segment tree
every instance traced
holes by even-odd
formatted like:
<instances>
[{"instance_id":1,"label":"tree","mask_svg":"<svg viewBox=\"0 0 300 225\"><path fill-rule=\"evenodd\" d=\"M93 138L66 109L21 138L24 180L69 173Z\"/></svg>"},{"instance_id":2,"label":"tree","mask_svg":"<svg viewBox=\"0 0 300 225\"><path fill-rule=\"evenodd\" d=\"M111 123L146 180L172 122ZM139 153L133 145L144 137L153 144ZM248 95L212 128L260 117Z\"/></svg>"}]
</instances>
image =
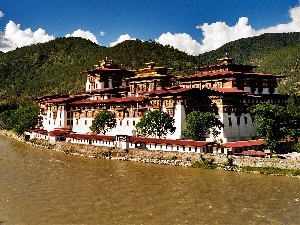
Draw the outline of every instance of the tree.
<instances>
[{"instance_id":1,"label":"tree","mask_svg":"<svg viewBox=\"0 0 300 225\"><path fill-rule=\"evenodd\" d=\"M174 119L169 116L166 112L156 110L148 113L142 117L140 121L136 124L137 133L145 137L151 136L160 138L166 136L166 134L170 132L171 134L174 133L176 128L174 126Z\"/></svg>"},{"instance_id":2,"label":"tree","mask_svg":"<svg viewBox=\"0 0 300 225\"><path fill-rule=\"evenodd\" d=\"M116 127L117 121L116 123L116 119L113 113L109 111L105 110L98 113L97 114L92 122L92 126L90 127L91 131L97 133L97 134L102 133L105 135L107 131L115 127Z\"/></svg>"},{"instance_id":3,"label":"tree","mask_svg":"<svg viewBox=\"0 0 300 225\"><path fill-rule=\"evenodd\" d=\"M182 133L184 137L193 139L194 140L200 140L208 131L210 129L213 136L213 137L217 137L220 133L218 130L225 126L223 124L219 119L217 119L213 113L209 112L194 111L190 113L186 116L185 122L186 128L184 129Z\"/></svg>"},{"instance_id":4,"label":"tree","mask_svg":"<svg viewBox=\"0 0 300 225\"><path fill-rule=\"evenodd\" d=\"M257 126L257 135L265 139L265 146L272 150L277 150L279 143L278 141L283 139L288 136L299 137L299 114L294 114L288 111L284 106L274 105L269 102L260 104L251 107L250 111L254 118L254 122Z\"/></svg>"},{"instance_id":5,"label":"tree","mask_svg":"<svg viewBox=\"0 0 300 225\"><path fill-rule=\"evenodd\" d=\"M287 109L290 113L295 114L300 113L300 100L299 95L298 97L295 93L291 93L289 96L288 100L287 101Z\"/></svg>"},{"instance_id":6,"label":"tree","mask_svg":"<svg viewBox=\"0 0 300 225\"><path fill-rule=\"evenodd\" d=\"M40 113L40 109L38 105L33 102L29 102L24 105L19 106L17 110L13 110L10 115L7 121L9 125L13 130L16 134L21 135L26 131L27 131L36 127L41 121Z\"/></svg>"}]
</instances>

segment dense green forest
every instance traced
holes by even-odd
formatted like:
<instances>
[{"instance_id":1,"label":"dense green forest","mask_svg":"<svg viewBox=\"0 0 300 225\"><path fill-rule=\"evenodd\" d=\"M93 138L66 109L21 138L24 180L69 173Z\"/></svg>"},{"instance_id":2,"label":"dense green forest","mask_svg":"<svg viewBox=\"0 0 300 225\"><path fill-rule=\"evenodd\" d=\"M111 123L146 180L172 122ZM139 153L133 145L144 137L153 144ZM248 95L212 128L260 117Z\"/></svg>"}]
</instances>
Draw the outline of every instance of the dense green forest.
<instances>
[{"instance_id":1,"label":"dense green forest","mask_svg":"<svg viewBox=\"0 0 300 225\"><path fill-rule=\"evenodd\" d=\"M80 93L84 91L85 76L82 71L93 68L96 63L106 57L113 59L124 68L129 69L138 69L144 67L144 62L154 61L160 66L165 66L172 69L171 72L176 75L183 75L195 73L197 67L217 62L217 59L223 57L226 51L230 57L236 58L236 63L248 63L260 65L257 70L263 72L281 74L285 74L289 76L282 84L281 88L283 92L290 92L296 85L300 78L298 65L299 59L300 37L300 33L285 33L281 34L266 34L255 37L242 39L228 43L216 50L205 53L198 56L192 56L178 50L170 46L164 46L153 41L145 41L135 40L125 41L113 47L106 47L100 46L85 39L72 37L68 38L58 38L50 42L23 47L7 53L0 55L0 102L10 101L13 99L22 100L31 99L43 95L74 93Z\"/></svg>"},{"instance_id":2,"label":"dense green forest","mask_svg":"<svg viewBox=\"0 0 300 225\"><path fill-rule=\"evenodd\" d=\"M232 57L236 58L235 62L245 64L253 64L258 65L267 58L270 53L276 50L282 49L300 43L300 33L298 32L296 33L269 33L254 37L240 39L236 41L230 42L215 50L199 55L198 59L199 65L205 65L213 63L216 63L218 58L226 52Z\"/></svg>"},{"instance_id":3,"label":"dense green forest","mask_svg":"<svg viewBox=\"0 0 300 225\"><path fill-rule=\"evenodd\" d=\"M300 95L300 64L299 66L300 60L300 44L295 45L283 48L270 52L265 59L260 62L258 70L263 73L282 74L288 76L279 83L280 87L279 90L283 93L291 94L295 94Z\"/></svg>"}]
</instances>

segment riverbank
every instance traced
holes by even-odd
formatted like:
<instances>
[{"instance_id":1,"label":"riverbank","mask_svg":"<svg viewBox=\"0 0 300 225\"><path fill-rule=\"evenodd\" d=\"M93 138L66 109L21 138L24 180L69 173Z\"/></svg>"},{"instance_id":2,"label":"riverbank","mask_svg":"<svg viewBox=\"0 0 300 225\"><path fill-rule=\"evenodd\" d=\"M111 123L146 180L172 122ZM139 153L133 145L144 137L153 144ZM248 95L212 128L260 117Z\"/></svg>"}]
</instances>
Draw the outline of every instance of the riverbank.
<instances>
[{"instance_id":1,"label":"riverbank","mask_svg":"<svg viewBox=\"0 0 300 225\"><path fill-rule=\"evenodd\" d=\"M294 160L275 158L264 158L244 156L227 156L223 154L204 154L196 153L174 152L157 151L141 149L129 149L125 150L112 148L81 144L75 144L62 142L58 142L54 144L48 142L40 139L34 139L27 141L22 137L19 137L11 131L4 130L0 130L0 135L4 135L19 141L25 142L30 145L41 147L51 150L57 151L76 156L81 156L114 160L132 161L137 162L160 164L172 166L196 167L200 168L219 169L240 172L240 171L266 174L295 176L300 177L300 160ZM212 167L201 166L206 164Z\"/></svg>"}]
</instances>

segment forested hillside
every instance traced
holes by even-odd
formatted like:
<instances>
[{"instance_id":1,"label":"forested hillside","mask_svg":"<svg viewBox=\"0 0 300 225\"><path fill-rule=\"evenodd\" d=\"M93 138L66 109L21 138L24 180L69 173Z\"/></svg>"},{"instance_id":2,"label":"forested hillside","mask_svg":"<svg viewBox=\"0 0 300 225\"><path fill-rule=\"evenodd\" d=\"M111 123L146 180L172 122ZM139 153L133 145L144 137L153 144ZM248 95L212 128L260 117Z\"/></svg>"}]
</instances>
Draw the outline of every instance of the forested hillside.
<instances>
[{"instance_id":1,"label":"forested hillside","mask_svg":"<svg viewBox=\"0 0 300 225\"><path fill-rule=\"evenodd\" d=\"M144 62L154 61L160 66L165 66L169 68L173 68L172 73L178 75L184 75L194 73L196 67L217 62L217 59L223 57L226 51L230 57L236 58L236 63L251 63L262 65L256 70L264 72L289 75L291 77L285 82L286 88L281 89L287 92L295 84L299 81L299 69L298 65L299 59L300 33L286 33L284 34L266 34L256 37L238 40L227 44L216 50L194 57L180 51L169 46L164 46L153 41L147 41L143 42L138 40L125 41L113 47L103 47L81 38L58 38L50 42L23 47L7 53L0 55L0 102L11 99L29 99L37 96L53 94L80 93L84 91L85 76L81 72L87 69L90 69L101 60L107 57L116 60L123 68L130 69L138 69L144 67Z\"/></svg>"},{"instance_id":2,"label":"forested hillside","mask_svg":"<svg viewBox=\"0 0 300 225\"><path fill-rule=\"evenodd\" d=\"M246 38L240 39L236 41L230 42L215 50L199 55L197 62L201 65L207 65L212 63L216 63L218 58L220 58L226 51L230 57L236 58L235 62L245 64L253 64L257 65L261 63L265 59L266 59L271 52L280 49L300 43L300 33L298 32L296 33L274 33L264 34L256 37Z\"/></svg>"},{"instance_id":3,"label":"forested hillside","mask_svg":"<svg viewBox=\"0 0 300 225\"><path fill-rule=\"evenodd\" d=\"M260 64L258 68L257 68L260 72L276 74L282 74L287 76L285 79L281 80L279 89L282 93L295 94L299 95L300 93L300 44L296 44L296 45L284 48L270 52Z\"/></svg>"},{"instance_id":4,"label":"forested hillside","mask_svg":"<svg viewBox=\"0 0 300 225\"><path fill-rule=\"evenodd\" d=\"M120 62L124 68L131 69L139 69L144 67L146 62L152 61L156 62L160 66L164 66L173 69L173 73L182 75L191 73L195 72L196 58L169 46L164 46L153 41L149 41L143 42L139 40L128 40L130 41L125 41L109 49L109 56L118 62Z\"/></svg>"},{"instance_id":5,"label":"forested hillside","mask_svg":"<svg viewBox=\"0 0 300 225\"><path fill-rule=\"evenodd\" d=\"M78 38L60 38L43 44L39 44L23 47L18 49L4 54L0 56L0 86L1 94L0 98L11 97L35 97L38 95L62 93L73 92L79 92L83 90L84 75L80 73L80 72L96 63L99 57L104 57L106 49L84 39ZM104 55L100 54L104 51Z\"/></svg>"},{"instance_id":6,"label":"forested hillside","mask_svg":"<svg viewBox=\"0 0 300 225\"><path fill-rule=\"evenodd\" d=\"M130 41L126 41L112 48L102 47L85 39L79 38L59 38L49 42L23 47L0 56L0 99L15 98L30 98L42 95L50 94L77 93L83 92L85 87L84 84L86 78L81 72L87 69L93 68L98 62L106 57L116 60L123 68L132 69L136 69L144 67L144 63L151 60L155 61L162 66L174 67L178 70L182 70L189 74L189 71L184 69L194 68L194 63L184 63L185 60L193 60L193 57L171 47L165 47L154 42Z\"/></svg>"}]
</instances>

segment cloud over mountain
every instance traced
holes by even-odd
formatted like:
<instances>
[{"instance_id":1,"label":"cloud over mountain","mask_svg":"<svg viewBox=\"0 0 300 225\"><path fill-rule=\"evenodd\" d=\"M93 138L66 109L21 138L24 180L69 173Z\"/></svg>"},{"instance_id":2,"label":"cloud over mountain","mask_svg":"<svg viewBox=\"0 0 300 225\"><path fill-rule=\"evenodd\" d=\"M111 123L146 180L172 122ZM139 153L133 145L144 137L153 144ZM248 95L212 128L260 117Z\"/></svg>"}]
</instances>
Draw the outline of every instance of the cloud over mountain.
<instances>
[{"instance_id":1,"label":"cloud over mountain","mask_svg":"<svg viewBox=\"0 0 300 225\"><path fill-rule=\"evenodd\" d=\"M238 39L256 36L265 33L299 32L300 32L300 6L296 6L288 11L291 21L285 24L278 24L278 25L258 30L253 29L250 24L247 17L240 17L235 25L230 26L225 23L220 21L209 24L205 23L196 26L196 29L201 31L203 37L201 41L198 41L186 33L177 33L173 34L169 32L163 33L155 41L164 45L169 45L182 51L192 55L197 55L212 50L216 49L227 43ZM14 50L15 48L33 44L46 42L54 39L54 35L48 35L41 27L35 31L33 31L29 28L22 30L20 26L11 20L6 25L3 32L0 30L0 51L7 51ZM80 37L85 38L93 42L98 44L96 36L89 31L86 31L79 29L70 34L64 35L67 37L73 36L74 37ZM127 40L133 40L137 39L132 37L128 34L123 34L115 41L110 43L110 47ZM105 35L105 31L99 31L99 36L101 37ZM4 13L0 10L0 19L4 18Z\"/></svg>"},{"instance_id":2,"label":"cloud over mountain","mask_svg":"<svg viewBox=\"0 0 300 225\"><path fill-rule=\"evenodd\" d=\"M120 35L120 36L117 40L117 41L110 43L111 48L112 47L119 43L120 43L127 40L134 40L136 39L129 36L131 35L127 34L123 34L125 35Z\"/></svg>"},{"instance_id":3,"label":"cloud over mountain","mask_svg":"<svg viewBox=\"0 0 300 225\"><path fill-rule=\"evenodd\" d=\"M224 22L216 22L211 24L205 23L201 25L196 26L197 29L202 30L203 39L200 44L194 40L188 35L184 33L178 34L165 33L160 36L156 41L164 45L168 44L180 50L192 55L197 55L209 51L214 50L229 42L239 39L244 38L256 36L265 33L272 33L295 32L300 32L300 6L289 9L289 13L291 20L288 24L279 24L275 26L263 29L258 30L254 30L248 23L248 17L243 17L239 18L238 22L233 26L229 26Z\"/></svg>"},{"instance_id":4,"label":"cloud over mountain","mask_svg":"<svg viewBox=\"0 0 300 225\"><path fill-rule=\"evenodd\" d=\"M75 31L71 34L68 34L64 37L81 37L89 40L97 44L98 44L98 42L96 36L89 31L84 31L80 29L79 29Z\"/></svg>"},{"instance_id":5,"label":"cloud over mountain","mask_svg":"<svg viewBox=\"0 0 300 225\"><path fill-rule=\"evenodd\" d=\"M30 28L23 30L20 29L20 24L17 24L10 20L6 25L5 30L0 37L1 38L0 40L1 46L6 46L5 50L9 51L15 49L15 48L33 44L46 42L54 39L54 36L50 35L47 35L44 30L40 28L33 32Z\"/></svg>"}]
</instances>

